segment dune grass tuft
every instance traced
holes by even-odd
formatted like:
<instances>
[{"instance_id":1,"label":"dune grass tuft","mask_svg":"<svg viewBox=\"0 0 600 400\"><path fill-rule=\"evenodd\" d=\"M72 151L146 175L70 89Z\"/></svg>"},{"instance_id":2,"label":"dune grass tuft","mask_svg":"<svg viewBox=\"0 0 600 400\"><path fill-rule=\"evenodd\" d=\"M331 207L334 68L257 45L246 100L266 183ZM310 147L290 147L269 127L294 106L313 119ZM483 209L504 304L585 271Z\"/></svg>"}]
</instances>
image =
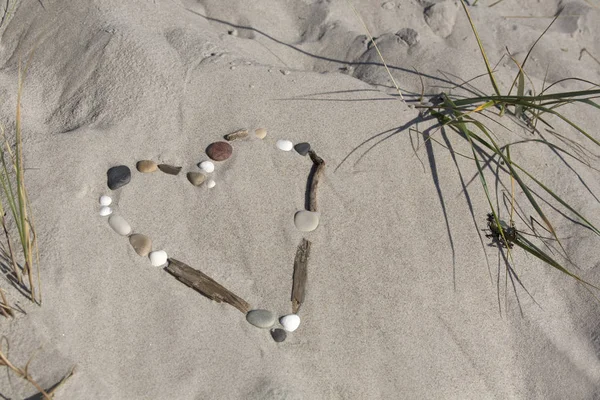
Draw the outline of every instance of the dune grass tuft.
<instances>
[{"instance_id":1,"label":"dune grass tuft","mask_svg":"<svg viewBox=\"0 0 600 400\"><path fill-rule=\"evenodd\" d=\"M461 4L477 42L493 92L491 95L473 92L465 97L442 93L431 103L417 105L422 114L437 119L439 129L449 129L468 142L472 155L461 155L473 161L490 209L488 228L501 250L506 249L508 257L504 257L508 272L522 285L512 266L513 261L511 249L515 245L565 274L575 279L589 289L598 287L586 282L559 261L544 239L548 239L537 232L532 224L538 220L531 215L532 241L526 237L527 233L515 228L513 217L515 212L515 185L519 188L542 223L537 223L551 235L550 239L558 244L560 259L572 264L547 213L541 203L545 203L556 211L600 236L600 230L575 208L535 175L511 157L511 146L525 143L546 145L556 154L569 157L584 165L592 168L582 154L591 152L571 139L553 132L565 146L559 146L547 140L540 132L538 124L554 131L549 119L560 120L575 133L581 135L593 147L600 146L600 141L563 113L562 108L567 105L600 109L596 100L600 95L600 88L597 84L576 78L564 79L542 88L541 93L525 95L526 79L531 82L524 69L532 50L560 15L556 15L550 24L530 48L523 62L519 63L508 53L518 68L518 72L507 94L503 95L476 28L465 1L461 0ZM500 218L501 203L498 198L493 199L484 173L485 169L492 170L498 183L501 173L510 178L510 219L508 223ZM491 123L512 130L499 120L508 114L511 119L537 136L510 144L500 145L495 134L490 127ZM569 79L589 86L586 90L563 92L554 92L554 86ZM550 205L540 193L556 201L557 206ZM547 250L535 244L532 240L541 240ZM430 134L427 140L435 140ZM399 89L392 77L392 83Z\"/></svg>"}]
</instances>

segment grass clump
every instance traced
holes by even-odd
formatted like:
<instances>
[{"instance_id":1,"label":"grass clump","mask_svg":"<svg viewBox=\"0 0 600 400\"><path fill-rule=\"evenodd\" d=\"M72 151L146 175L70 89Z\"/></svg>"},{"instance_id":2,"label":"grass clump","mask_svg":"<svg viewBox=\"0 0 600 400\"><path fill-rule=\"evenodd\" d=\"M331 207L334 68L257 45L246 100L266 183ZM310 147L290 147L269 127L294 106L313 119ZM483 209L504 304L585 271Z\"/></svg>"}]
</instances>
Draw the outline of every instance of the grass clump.
<instances>
[{"instance_id":1,"label":"grass clump","mask_svg":"<svg viewBox=\"0 0 600 400\"><path fill-rule=\"evenodd\" d=\"M531 47L521 64L509 55L519 69L507 94L502 94L501 90L465 1L461 0L462 9L467 17L481 54L492 89L494 94L473 91L465 97L442 93L431 102L417 105L423 117L437 119L439 129L450 129L466 140L470 149L470 155L461 155L473 161L489 207L487 224L490 234L502 252L506 249L507 272L520 283L513 268L512 247L516 246L588 287L598 288L582 279L565 266L568 262L574 266L567 254L553 224L541 203L546 203L560 214L600 236L600 230L574 207L543 182L530 170L523 166L511 157L511 146L526 143L542 144L561 157L568 156L585 165L591 167L582 154L590 151L576 142L554 132L564 146L549 142L540 132L538 125L553 130L550 120L559 120L593 147L600 146L600 142L576 122L565 115L562 110L567 105L600 109L596 100L600 95L600 85L577 78L564 79L542 88L540 93L525 94L526 79L530 81L524 70L531 51L560 15L559 12ZM520 126L528 129L535 137L502 146L490 126L493 123L512 131L499 120L507 115ZM530 217L533 239L528 239L526 233L515 228L514 219L515 207L515 185L519 188L536 215ZM509 203L504 198L505 207L511 210L508 223L500 218L501 203L497 196L493 198L484 170L491 170L498 183L502 174L510 178L511 185ZM589 86L586 90L559 92L550 91L557 83L572 80ZM534 221L549 233L549 238L541 235L534 228ZM548 238L558 244L559 250L555 251L545 243ZM545 198L552 198L557 205L550 205ZM545 245L539 247L532 240L539 240ZM395 88L400 90L392 78ZM435 140L430 134L427 139Z\"/></svg>"}]
</instances>

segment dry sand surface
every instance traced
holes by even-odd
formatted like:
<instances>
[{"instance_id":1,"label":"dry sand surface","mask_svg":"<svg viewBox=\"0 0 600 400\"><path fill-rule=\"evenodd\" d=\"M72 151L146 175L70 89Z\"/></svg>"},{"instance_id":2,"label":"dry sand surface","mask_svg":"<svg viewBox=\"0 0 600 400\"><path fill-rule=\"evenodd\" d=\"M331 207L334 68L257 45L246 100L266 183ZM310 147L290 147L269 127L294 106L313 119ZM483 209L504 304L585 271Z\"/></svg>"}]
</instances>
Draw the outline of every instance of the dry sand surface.
<instances>
[{"instance_id":1,"label":"dry sand surface","mask_svg":"<svg viewBox=\"0 0 600 400\"><path fill-rule=\"evenodd\" d=\"M359 20L345 1L277 0L77 0L21 0L16 5L0 1L9 12L0 31L0 118L8 133L13 131L18 65L35 48L25 82L22 102L26 176L40 247L44 305L35 307L2 279L10 300L27 313L0 322L0 331L10 342L9 356L21 366L39 348L29 370L43 387L51 387L76 364L76 374L57 392L57 399L600 399L600 304L579 284L517 248L512 255L521 280L531 295L505 284L505 267L481 233L489 207L471 161L448 153L442 135L424 145L421 134L429 125L416 123L419 113L400 101ZM470 10L493 65L503 92L507 91L517 70L505 49L521 60L561 6L565 12L533 51L527 70L535 87L570 76L600 82L600 66L589 54L600 57L600 4L596 1L504 1L490 9L490 0L481 0ZM415 68L423 75L426 95L438 94L486 72L463 9L454 1L353 1L371 31L408 102L418 102L421 85ZM98 198L105 193L113 198L114 210L168 254L210 275L254 306L289 314L293 259L302 237L312 241L306 300L300 311L302 323L283 343L275 343L267 331L251 326L236 308L208 300L136 254L125 238L115 233L99 213ZM600 182L597 172L574 164L570 170L549 149L533 145L514 148L513 158L519 158L595 223L600 223ZM312 233L301 233L294 227L293 214L304 207L307 175L312 165L309 158L276 149L277 139L309 143L328 165L319 188L320 227ZM578 275L600 285L600 238L548 209L568 252L579 264ZM234 156L216 166L214 189L192 186L184 176L206 157L206 145L239 128L267 128L267 138L233 142ZM30 385L1 370L0 398L21 399L37 393ZM113 192L106 187L106 169L121 163L133 169L131 183ZM184 167L181 175L141 174L134 167L142 158ZM600 113L593 108L573 107L567 112L599 138ZM464 140L449 130L446 138L457 152L469 153ZM485 75L470 83L479 90L493 93ZM531 135L521 129L512 136L502 135L502 143ZM586 87L583 83L563 82L557 91Z\"/></svg>"}]
</instances>

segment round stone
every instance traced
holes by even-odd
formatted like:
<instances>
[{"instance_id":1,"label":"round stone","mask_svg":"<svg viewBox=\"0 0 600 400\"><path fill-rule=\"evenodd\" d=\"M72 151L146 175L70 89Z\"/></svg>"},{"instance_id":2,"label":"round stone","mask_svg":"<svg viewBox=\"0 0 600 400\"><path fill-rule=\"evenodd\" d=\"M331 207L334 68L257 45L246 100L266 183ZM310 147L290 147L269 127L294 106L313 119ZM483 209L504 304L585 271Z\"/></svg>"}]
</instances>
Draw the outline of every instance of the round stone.
<instances>
[{"instance_id":1,"label":"round stone","mask_svg":"<svg viewBox=\"0 0 600 400\"><path fill-rule=\"evenodd\" d=\"M320 219L320 214L317 212L313 212L305 210L301 210L296 213L294 217L294 223L297 229L303 232L309 232L314 231L318 227Z\"/></svg>"},{"instance_id":2,"label":"round stone","mask_svg":"<svg viewBox=\"0 0 600 400\"><path fill-rule=\"evenodd\" d=\"M160 267L166 264L168 260L168 256L166 252L162 250L158 250L160 251L153 251L149 253L149 258L152 265L156 267Z\"/></svg>"},{"instance_id":3,"label":"round stone","mask_svg":"<svg viewBox=\"0 0 600 400\"><path fill-rule=\"evenodd\" d=\"M299 316L295 314L289 314L291 315L287 315L280 318L280 322L283 327L286 331L291 332L295 331L299 326L301 321Z\"/></svg>"},{"instance_id":4,"label":"round stone","mask_svg":"<svg viewBox=\"0 0 600 400\"><path fill-rule=\"evenodd\" d=\"M259 138L259 139L263 139L266 137L267 133L266 129L264 128L259 128L255 130L255 136Z\"/></svg>"},{"instance_id":5,"label":"round stone","mask_svg":"<svg viewBox=\"0 0 600 400\"><path fill-rule=\"evenodd\" d=\"M157 171L158 167L157 163L151 160L140 160L136 165L137 170L140 172L145 173L149 173Z\"/></svg>"},{"instance_id":6,"label":"round stone","mask_svg":"<svg viewBox=\"0 0 600 400\"><path fill-rule=\"evenodd\" d=\"M233 149L231 145L226 142L221 141L219 142L215 142L209 145L205 153L213 160L218 161L223 161L229 158L232 154Z\"/></svg>"},{"instance_id":7,"label":"round stone","mask_svg":"<svg viewBox=\"0 0 600 400\"><path fill-rule=\"evenodd\" d=\"M100 216L107 216L113 213L111 208L107 206L102 206L104 207L101 207L99 212Z\"/></svg>"},{"instance_id":8,"label":"round stone","mask_svg":"<svg viewBox=\"0 0 600 400\"><path fill-rule=\"evenodd\" d=\"M285 341L287 336L287 334L285 330L277 328L278 329L272 329L270 333L274 341L279 343Z\"/></svg>"},{"instance_id":9,"label":"round stone","mask_svg":"<svg viewBox=\"0 0 600 400\"><path fill-rule=\"evenodd\" d=\"M110 168L107 172L107 182L108 186L111 190L115 190L129 183L131 178L131 171L127 166L121 165L114 167Z\"/></svg>"},{"instance_id":10,"label":"round stone","mask_svg":"<svg viewBox=\"0 0 600 400\"><path fill-rule=\"evenodd\" d=\"M215 167L214 163L210 161L204 161L198 164L198 166L199 168L208 173L212 173L214 171Z\"/></svg>"},{"instance_id":11,"label":"round stone","mask_svg":"<svg viewBox=\"0 0 600 400\"><path fill-rule=\"evenodd\" d=\"M121 216L117 215L111 215L108 220L109 225L113 228L114 231L123 236L128 236L131 232L131 227L127 221Z\"/></svg>"},{"instance_id":12,"label":"round stone","mask_svg":"<svg viewBox=\"0 0 600 400\"><path fill-rule=\"evenodd\" d=\"M303 142L304 143L299 143L294 146L295 151L299 154L303 156L306 156L311 149L311 147L309 143Z\"/></svg>"},{"instance_id":13,"label":"round stone","mask_svg":"<svg viewBox=\"0 0 600 400\"><path fill-rule=\"evenodd\" d=\"M207 187L210 188L211 188L215 187L216 183L213 179L210 179L207 183Z\"/></svg>"},{"instance_id":14,"label":"round stone","mask_svg":"<svg viewBox=\"0 0 600 400\"><path fill-rule=\"evenodd\" d=\"M109 206L112 202L112 201L111 197L107 196L108 195L104 195L100 197L99 200L100 205L105 206Z\"/></svg>"},{"instance_id":15,"label":"round stone","mask_svg":"<svg viewBox=\"0 0 600 400\"><path fill-rule=\"evenodd\" d=\"M259 328L267 329L272 327L275 323L278 317L272 312L268 310L258 309L249 311L246 315L246 318L249 323Z\"/></svg>"},{"instance_id":16,"label":"round stone","mask_svg":"<svg viewBox=\"0 0 600 400\"><path fill-rule=\"evenodd\" d=\"M198 172L189 172L187 175L188 180L195 186L200 186L206 179L206 175L203 174Z\"/></svg>"},{"instance_id":17,"label":"round stone","mask_svg":"<svg viewBox=\"0 0 600 400\"><path fill-rule=\"evenodd\" d=\"M293 147L293 143L291 141L287 140L279 139L276 143L277 148L284 151L291 151Z\"/></svg>"},{"instance_id":18,"label":"round stone","mask_svg":"<svg viewBox=\"0 0 600 400\"><path fill-rule=\"evenodd\" d=\"M137 254L144 257L148 255L152 249L152 243L151 239L147 236L142 234L134 234L129 237L129 241L131 245Z\"/></svg>"}]
</instances>

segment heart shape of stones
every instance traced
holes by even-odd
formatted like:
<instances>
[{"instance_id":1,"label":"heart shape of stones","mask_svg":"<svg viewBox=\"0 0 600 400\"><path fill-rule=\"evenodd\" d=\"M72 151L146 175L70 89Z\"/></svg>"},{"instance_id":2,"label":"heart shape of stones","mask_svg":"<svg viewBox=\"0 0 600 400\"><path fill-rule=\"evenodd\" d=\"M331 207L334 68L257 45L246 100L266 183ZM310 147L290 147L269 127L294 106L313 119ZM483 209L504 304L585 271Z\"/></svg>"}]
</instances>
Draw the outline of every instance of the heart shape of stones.
<instances>
[{"instance_id":1,"label":"heart shape of stones","mask_svg":"<svg viewBox=\"0 0 600 400\"><path fill-rule=\"evenodd\" d=\"M113 215L110 206L113 200L107 195L102 195L99 200L101 208L99 214L104 217L108 217L108 223L113 230L123 236L127 236L132 247L138 255L149 258L152 265L158 267L165 267L165 270L182 282L209 298L217 302L225 302L237 308L245 314L248 322L257 327L271 330L271 336L275 342L283 342L287 336L287 332L294 332L300 325L299 309L303 302L307 278L307 265L311 242L303 238L298 248L294 263L292 296L292 313L281 317L279 321L283 329L271 329L277 321L277 315L269 310L259 309L252 309L248 303L203 273L179 261L169 257L164 250L152 250L152 241L148 236L133 232L128 222L121 215ZM303 156L309 155L314 165L309 176L309 209L297 211L294 215L295 226L302 232L311 232L318 227L321 215L317 211L317 187L326 163L313 151L308 143L299 143L294 146L291 141L281 139L276 142L276 147L284 152L295 149L297 153ZM187 180L195 186L206 185L209 189L215 187L216 182L207 176L216 170L214 162L225 162L233 153L232 141L248 138L248 130L242 129L223 136L227 140L211 143L206 150L206 154L211 161L207 160L198 163L200 170L187 172ZM110 168L107 172L107 186L112 190L117 190L131 182L131 170L125 164ZM135 166L140 173L153 173L159 170L167 174L178 175L183 168L166 164L159 164L151 160L141 160ZM255 136L260 139L266 138L266 130L261 128L255 130Z\"/></svg>"}]
</instances>

